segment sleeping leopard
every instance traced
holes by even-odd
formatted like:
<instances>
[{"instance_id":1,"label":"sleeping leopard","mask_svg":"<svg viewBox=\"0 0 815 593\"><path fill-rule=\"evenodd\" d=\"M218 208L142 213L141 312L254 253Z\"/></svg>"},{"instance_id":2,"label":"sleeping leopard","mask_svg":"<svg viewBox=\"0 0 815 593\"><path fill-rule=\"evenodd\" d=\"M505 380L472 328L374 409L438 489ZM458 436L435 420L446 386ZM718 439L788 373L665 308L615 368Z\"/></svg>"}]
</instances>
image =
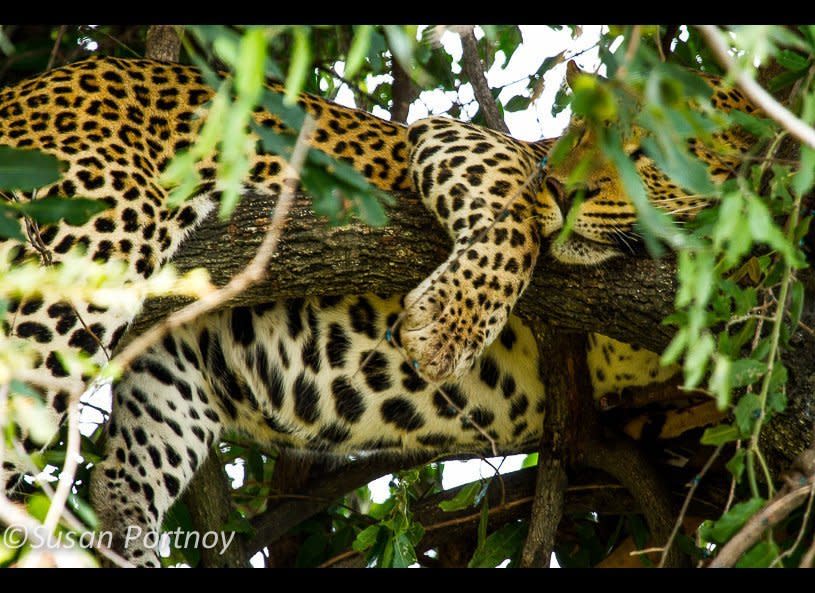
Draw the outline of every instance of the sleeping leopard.
<instances>
[{"instance_id":1,"label":"sleeping leopard","mask_svg":"<svg viewBox=\"0 0 815 593\"><path fill-rule=\"evenodd\" d=\"M589 198L581 203L570 238L555 247L546 242L562 228L574 197L565 190L569 172L589 138L584 134L565 163L540 175L540 164L556 140L526 142L480 127L440 117L430 117L405 126L304 93L297 103L316 120L310 146L351 164L373 185L385 191L414 190L453 240L450 257L410 294L385 297L371 294L287 299L209 314L172 332L138 359L113 388L113 409L106 435L106 457L94 470L90 491L102 528L116 533L119 551L137 566L159 566L157 552L139 545L121 548L125 526L156 529L225 430L238 431L259 442L336 454L426 451L447 452L484 451L489 440L506 449L536 442L541 436L545 392L538 370L538 351L530 329L510 311L528 284L541 250L568 265L593 265L627 253L615 231L630 229L636 217L613 167L603 162L588 178ZM43 151L69 163L61 179L36 195L82 196L104 200L111 208L78 227L56 224L41 227L39 236L53 263L78 244L94 260L122 259L132 280L152 277L215 207L219 195L212 158L198 165L204 182L197 195L175 210L166 204L168 191L157 181L169 160L194 142L213 92L195 68L139 59L93 57L43 74L0 91L0 144ZM6 333L31 340L39 354L36 367L50 385L79 380L64 369L55 352L74 349L102 365L121 339L133 318L94 306L54 301L44 296L11 304ZM591 338L588 358L596 397L630 386L667 380L676 370L659 367L657 355L598 335ZM658 171L637 147L626 147L643 176L655 204L668 208L686 200L689 212L704 206L704 200L689 196ZM290 176L285 160L258 147L246 188L274 198ZM32 245L0 240L0 254L18 261L39 255ZM744 108L744 97L711 81L718 106ZM254 114L256 123L281 132L286 128L275 115L258 108ZM45 395L55 410L64 412L68 389L51 388ZM722 164L699 148L715 172ZM381 340L404 313L390 340Z\"/></svg>"}]
</instances>

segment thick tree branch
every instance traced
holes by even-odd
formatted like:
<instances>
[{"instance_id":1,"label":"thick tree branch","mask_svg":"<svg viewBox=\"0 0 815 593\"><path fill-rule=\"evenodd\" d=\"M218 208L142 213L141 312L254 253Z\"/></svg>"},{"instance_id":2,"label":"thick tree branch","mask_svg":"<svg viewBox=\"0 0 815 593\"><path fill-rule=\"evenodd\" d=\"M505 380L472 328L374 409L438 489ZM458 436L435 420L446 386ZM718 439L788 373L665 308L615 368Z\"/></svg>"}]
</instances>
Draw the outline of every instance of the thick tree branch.
<instances>
[{"instance_id":1,"label":"thick tree branch","mask_svg":"<svg viewBox=\"0 0 815 593\"><path fill-rule=\"evenodd\" d=\"M223 305L227 306L263 304L275 299L331 294L406 293L416 286L448 256L450 241L412 192L395 193L396 205L388 208L390 221L387 227L373 228L358 224L328 229L326 221L312 214L310 197L298 192L292 205L289 221L276 253L267 266L267 277ZM539 259L530 285L514 311L528 320L539 320L569 331L599 333L660 352L670 341L673 330L660 322L672 312L675 287L673 260L621 258L593 268L564 267L543 254ZM243 268L258 249L269 225L274 202L257 194L245 197L230 220L223 223L213 214L181 248L174 261L182 272L200 266L208 268L216 285L222 285ZM812 422L815 417L815 356L815 337L802 330L795 333L783 360L790 374L788 411L772 420L762 436L762 448L767 454L775 471L782 471L811 443ZM135 334L182 306L184 300L167 298L149 301L136 322ZM798 273L807 286L803 323L815 327L815 277L809 269Z\"/></svg>"},{"instance_id":2,"label":"thick tree branch","mask_svg":"<svg viewBox=\"0 0 815 593\"><path fill-rule=\"evenodd\" d=\"M450 247L449 238L427 212L417 195L410 192L393 193L397 204L387 209L391 221L386 227L374 228L359 224L328 228L326 220L312 214L310 197L298 192L291 209L290 218L276 254L268 264L266 277L229 301L228 306L259 304L275 299L329 294L406 293L415 287L447 257ZM673 261L622 258L608 262L601 267L579 268L560 265L544 253L539 259L532 282L515 310L523 317L545 321L569 331L594 331L659 351L668 344L673 333L670 327L660 325L662 319L671 312L675 287ZM222 223L212 214L181 248L174 261L181 272L202 266L209 270L214 283L221 286L246 266L265 236L274 204L266 197L251 194L244 198L231 219ZM149 324L182 306L183 300L166 298L149 302L137 320L134 334L143 331Z\"/></svg>"}]
</instances>

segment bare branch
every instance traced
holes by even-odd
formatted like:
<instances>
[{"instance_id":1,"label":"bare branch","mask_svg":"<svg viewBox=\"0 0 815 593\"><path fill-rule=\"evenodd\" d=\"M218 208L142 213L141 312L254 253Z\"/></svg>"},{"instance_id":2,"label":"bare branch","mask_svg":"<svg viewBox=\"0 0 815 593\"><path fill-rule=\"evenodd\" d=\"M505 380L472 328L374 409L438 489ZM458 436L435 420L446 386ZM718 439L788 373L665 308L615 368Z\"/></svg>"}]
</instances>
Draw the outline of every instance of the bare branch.
<instances>
[{"instance_id":1,"label":"bare branch","mask_svg":"<svg viewBox=\"0 0 815 593\"><path fill-rule=\"evenodd\" d=\"M707 42L720 64L731 74L747 96L769 116L799 140L815 150L815 130L797 117L774 98L750 76L746 73L739 70L736 62L730 54L728 45L725 41L719 28L713 25L699 25L698 28Z\"/></svg>"},{"instance_id":2,"label":"bare branch","mask_svg":"<svg viewBox=\"0 0 815 593\"><path fill-rule=\"evenodd\" d=\"M48 63L46 67L46 71L51 70L55 64L57 58L64 34L67 28L65 25L61 25L58 29L56 38L50 54Z\"/></svg>"},{"instance_id":3,"label":"bare branch","mask_svg":"<svg viewBox=\"0 0 815 593\"><path fill-rule=\"evenodd\" d=\"M702 479L722 450L723 445L719 445L707 461L702 469L693 479L689 490L669 538L663 548L662 553L658 567L663 569L668 557L668 552L671 548L685 517L691 501Z\"/></svg>"},{"instance_id":4,"label":"bare branch","mask_svg":"<svg viewBox=\"0 0 815 593\"><path fill-rule=\"evenodd\" d=\"M145 58L168 62L178 62L181 45L181 41L175 25L152 25L147 29L146 48Z\"/></svg>"},{"instance_id":5,"label":"bare branch","mask_svg":"<svg viewBox=\"0 0 815 593\"><path fill-rule=\"evenodd\" d=\"M475 97L484 113L487 126L509 135L509 130L500 114L496 103L493 97L484 72L484 67L479 57L477 43L472 26L461 28L459 33L462 45L462 67L472 85Z\"/></svg>"},{"instance_id":6,"label":"bare branch","mask_svg":"<svg viewBox=\"0 0 815 593\"><path fill-rule=\"evenodd\" d=\"M393 62L393 78L392 91L393 105L391 109L391 121L405 123L407 119L408 114L411 103L420 95L420 89L413 82L410 77L395 59Z\"/></svg>"}]
</instances>

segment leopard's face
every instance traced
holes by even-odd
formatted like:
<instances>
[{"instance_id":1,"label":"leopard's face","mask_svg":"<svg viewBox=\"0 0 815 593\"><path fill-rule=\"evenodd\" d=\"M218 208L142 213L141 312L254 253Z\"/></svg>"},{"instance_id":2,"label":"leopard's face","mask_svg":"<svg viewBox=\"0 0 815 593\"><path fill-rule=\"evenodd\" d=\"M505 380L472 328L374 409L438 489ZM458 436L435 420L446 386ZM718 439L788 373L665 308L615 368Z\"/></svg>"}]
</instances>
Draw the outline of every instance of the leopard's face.
<instances>
[{"instance_id":1,"label":"leopard's face","mask_svg":"<svg viewBox=\"0 0 815 593\"><path fill-rule=\"evenodd\" d=\"M552 203L560 212L563 222L549 232L553 238L570 216L574 222L565 240L551 242L549 252L557 261L572 265L586 265L597 264L617 256L633 252L633 226L636 220L636 211L625 190L616 168L602 152L598 150L594 130L574 119L567 138L572 138L572 146L562 161L547 169L541 189L544 199ZM585 167L587 162L588 167L580 184L570 183L570 177L578 166ZM638 150L635 145L626 146L626 152L636 158Z\"/></svg>"},{"instance_id":2,"label":"leopard's face","mask_svg":"<svg viewBox=\"0 0 815 593\"><path fill-rule=\"evenodd\" d=\"M596 265L618 256L634 256L643 254L641 237L636 230L637 212L616 166L601 150L597 129L578 118L572 118L567 136L572 143L561 160L546 170L539 199L557 213L544 222L543 234L553 239L571 216L574 222L565 241L551 241L549 252L557 261L572 265ZM633 164L643 184L650 203L679 221L691 219L710 204L710 198L687 190L674 181L649 158L641 143L649 133L635 124L626 134L623 143L623 151ZM707 166L709 176L714 183L720 183L732 176L739 167L741 156L752 148L754 139L742 130L731 129L713 133L713 143L708 145L693 137L687 141L687 150ZM720 79L707 76L706 81L713 91L711 102L713 106L724 111L739 109L752 114L757 111L739 91L725 87ZM576 170L583 170L582 175L575 175ZM574 182L573 177L580 177L580 182Z\"/></svg>"}]
</instances>

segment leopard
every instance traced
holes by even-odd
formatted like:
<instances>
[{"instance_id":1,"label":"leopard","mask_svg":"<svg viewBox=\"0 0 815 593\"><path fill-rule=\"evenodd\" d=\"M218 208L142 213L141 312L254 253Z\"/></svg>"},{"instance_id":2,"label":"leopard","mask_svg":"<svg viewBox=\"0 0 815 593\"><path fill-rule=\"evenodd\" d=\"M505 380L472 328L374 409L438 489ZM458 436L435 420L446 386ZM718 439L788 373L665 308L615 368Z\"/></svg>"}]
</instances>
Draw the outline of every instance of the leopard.
<instances>
[{"instance_id":1,"label":"leopard","mask_svg":"<svg viewBox=\"0 0 815 593\"><path fill-rule=\"evenodd\" d=\"M569 168L593 139L584 133L565 163L545 170L541 165L558 139L528 142L473 124L433 115L406 126L302 92L296 102L314 121L309 146L351 166L373 186L386 192L414 191L452 240L450 257L407 295L327 295L285 299L213 312L175 329L141 355L113 386L112 411L105 433L105 455L91 473L91 499L102 529L114 533L114 548L135 566L160 567L157 551L140 543L123 546L126 527L155 531L224 432L235 431L261 443L329 455L482 452L488 443L508 451L540 440L546 403L537 345L530 327L511 311L527 286L541 253L570 266L596 265L626 253L613 229L630 229L636 213L608 162L594 168L586 184L593 190L580 206L572 232L565 242L551 243L569 215L574 196L568 190ZM171 207L160 177L173 157L194 144L214 93L197 67L149 60L91 56L0 90L0 145L38 150L68 163L61 180L20 197L81 196L104 201L109 207L80 226L53 223L39 228L39 246L0 238L0 255L15 262L41 258L43 247L54 264L78 246L90 261L123 261L131 282L152 277L171 260L187 237L217 208L220 195L214 155L196 165L203 182L181 207ZM43 376L44 395L56 413L65 413L70 389L58 386L87 379L62 367L57 351L80 352L101 366L125 336L133 316L94 305L53 300L46 294L11 303L5 334L28 339L38 353L34 371ZM677 369L660 367L658 354L599 335L590 338L587 354L595 398L623 388L667 380ZM297 179L286 160L257 144L244 188L274 200ZM657 207L685 202L693 210L704 207L704 199L686 195L636 148L627 147ZM252 114L255 124L282 133L291 132L277 115L259 107ZM718 90L714 96L739 108L744 101L738 91ZM722 164L700 144L698 151L715 172ZM269 92L285 93L284 85L269 81Z\"/></svg>"}]
</instances>

